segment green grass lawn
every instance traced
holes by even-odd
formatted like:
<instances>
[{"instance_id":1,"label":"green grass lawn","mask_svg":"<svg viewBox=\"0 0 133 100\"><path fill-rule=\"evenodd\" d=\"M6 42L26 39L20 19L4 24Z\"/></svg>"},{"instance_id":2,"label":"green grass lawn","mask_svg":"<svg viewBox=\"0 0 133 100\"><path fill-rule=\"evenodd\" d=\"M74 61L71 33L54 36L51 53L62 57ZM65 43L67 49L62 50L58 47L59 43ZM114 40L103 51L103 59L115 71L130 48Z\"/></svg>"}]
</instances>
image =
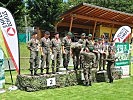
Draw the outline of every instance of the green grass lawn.
<instances>
[{"instance_id":1,"label":"green grass lawn","mask_svg":"<svg viewBox=\"0 0 133 100\"><path fill-rule=\"evenodd\" d=\"M88 87L80 85L67 87L63 88L59 88L53 89L44 90L33 92L19 91L21 90L9 91L8 88L12 85L6 84L5 89L6 87L6 92L1 94L0 95L0 100L133 100L133 77L129 77L131 78L128 78L116 80L112 84L103 82L99 83L93 83L92 87ZM7 71L5 72L6 78L6 83L11 83L9 71ZM16 74L17 74L16 71L13 71L12 74L13 74L14 82L15 84ZM29 71L22 70L23 73L29 73Z\"/></svg>"}]
</instances>

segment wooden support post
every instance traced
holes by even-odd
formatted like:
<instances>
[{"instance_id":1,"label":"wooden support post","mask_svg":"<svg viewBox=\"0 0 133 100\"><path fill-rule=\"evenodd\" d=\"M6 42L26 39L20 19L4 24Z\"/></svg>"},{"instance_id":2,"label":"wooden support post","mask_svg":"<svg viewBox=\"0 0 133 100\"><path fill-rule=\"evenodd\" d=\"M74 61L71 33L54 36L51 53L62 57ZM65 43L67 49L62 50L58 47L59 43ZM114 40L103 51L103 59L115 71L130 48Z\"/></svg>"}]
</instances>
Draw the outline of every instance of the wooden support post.
<instances>
[{"instance_id":1,"label":"wooden support post","mask_svg":"<svg viewBox=\"0 0 133 100\"><path fill-rule=\"evenodd\" d=\"M108 40L112 41L112 34L114 26L114 24L112 24L110 36L110 39Z\"/></svg>"},{"instance_id":2,"label":"wooden support post","mask_svg":"<svg viewBox=\"0 0 133 100\"><path fill-rule=\"evenodd\" d=\"M95 21L93 30L92 39L93 41L95 32L97 22Z\"/></svg>"},{"instance_id":3,"label":"wooden support post","mask_svg":"<svg viewBox=\"0 0 133 100\"><path fill-rule=\"evenodd\" d=\"M55 24L55 32L58 32L58 27L59 23L60 23L65 19L63 18Z\"/></svg>"},{"instance_id":4,"label":"wooden support post","mask_svg":"<svg viewBox=\"0 0 133 100\"><path fill-rule=\"evenodd\" d=\"M73 21L73 16L71 16L71 22L70 23L69 32L71 32Z\"/></svg>"}]
</instances>

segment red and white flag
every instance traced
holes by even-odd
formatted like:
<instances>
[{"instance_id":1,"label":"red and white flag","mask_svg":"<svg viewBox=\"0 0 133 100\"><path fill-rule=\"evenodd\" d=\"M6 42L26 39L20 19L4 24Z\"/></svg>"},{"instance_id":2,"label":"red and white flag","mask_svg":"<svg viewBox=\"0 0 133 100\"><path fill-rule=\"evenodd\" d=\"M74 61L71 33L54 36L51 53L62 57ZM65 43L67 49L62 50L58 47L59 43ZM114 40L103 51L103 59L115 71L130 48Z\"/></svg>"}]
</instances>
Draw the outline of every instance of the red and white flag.
<instances>
[{"instance_id":1,"label":"red and white flag","mask_svg":"<svg viewBox=\"0 0 133 100\"><path fill-rule=\"evenodd\" d=\"M16 27L14 20L14 17L13 19L12 15L6 8L0 7L0 25L3 35L6 47L13 63L15 68L16 68L16 69L19 74L19 52L18 41L18 37Z\"/></svg>"},{"instance_id":2,"label":"red and white flag","mask_svg":"<svg viewBox=\"0 0 133 100\"><path fill-rule=\"evenodd\" d=\"M126 41L127 40L131 33L131 28L128 26L123 26L119 28L116 33L113 39L115 43L116 42L120 42L121 43Z\"/></svg>"}]
</instances>

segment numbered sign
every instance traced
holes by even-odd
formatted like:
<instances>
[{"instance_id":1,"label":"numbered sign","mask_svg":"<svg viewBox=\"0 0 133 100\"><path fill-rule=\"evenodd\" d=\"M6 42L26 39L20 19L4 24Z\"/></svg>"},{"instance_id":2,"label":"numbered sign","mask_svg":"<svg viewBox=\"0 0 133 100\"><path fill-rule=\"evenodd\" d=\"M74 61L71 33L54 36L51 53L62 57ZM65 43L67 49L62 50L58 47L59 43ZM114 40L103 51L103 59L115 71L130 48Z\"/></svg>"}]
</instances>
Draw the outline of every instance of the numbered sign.
<instances>
[{"instance_id":1,"label":"numbered sign","mask_svg":"<svg viewBox=\"0 0 133 100\"><path fill-rule=\"evenodd\" d=\"M52 86L56 85L55 77L53 78L51 78L47 79L47 86Z\"/></svg>"}]
</instances>

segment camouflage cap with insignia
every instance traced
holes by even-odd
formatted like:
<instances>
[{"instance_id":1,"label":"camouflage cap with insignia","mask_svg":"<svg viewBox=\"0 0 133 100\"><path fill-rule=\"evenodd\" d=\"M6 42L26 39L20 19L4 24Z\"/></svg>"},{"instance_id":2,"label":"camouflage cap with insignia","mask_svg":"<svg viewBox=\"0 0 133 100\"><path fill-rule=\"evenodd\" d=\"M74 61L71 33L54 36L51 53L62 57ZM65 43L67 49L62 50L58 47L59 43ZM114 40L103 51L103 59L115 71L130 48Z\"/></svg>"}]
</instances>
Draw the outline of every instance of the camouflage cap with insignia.
<instances>
[{"instance_id":1,"label":"camouflage cap with insignia","mask_svg":"<svg viewBox=\"0 0 133 100\"><path fill-rule=\"evenodd\" d=\"M72 36L72 33L70 32L68 32L67 35Z\"/></svg>"},{"instance_id":2,"label":"camouflage cap with insignia","mask_svg":"<svg viewBox=\"0 0 133 100\"><path fill-rule=\"evenodd\" d=\"M92 34L89 34L88 37L92 37Z\"/></svg>"},{"instance_id":3,"label":"camouflage cap with insignia","mask_svg":"<svg viewBox=\"0 0 133 100\"><path fill-rule=\"evenodd\" d=\"M86 33L82 33L81 36L86 36Z\"/></svg>"}]
</instances>

